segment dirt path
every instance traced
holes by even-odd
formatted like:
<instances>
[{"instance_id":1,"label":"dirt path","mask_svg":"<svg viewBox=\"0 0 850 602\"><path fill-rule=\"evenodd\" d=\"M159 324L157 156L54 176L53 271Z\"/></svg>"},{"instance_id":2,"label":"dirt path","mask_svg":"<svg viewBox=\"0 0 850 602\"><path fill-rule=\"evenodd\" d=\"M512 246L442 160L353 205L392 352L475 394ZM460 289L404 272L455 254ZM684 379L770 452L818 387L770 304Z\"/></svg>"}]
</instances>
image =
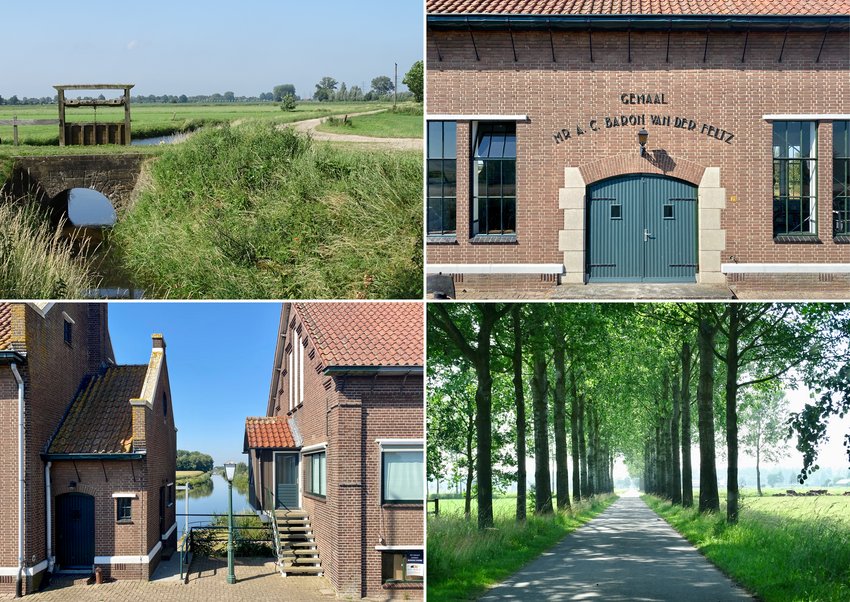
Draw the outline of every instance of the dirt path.
<instances>
[{"instance_id":1,"label":"dirt path","mask_svg":"<svg viewBox=\"0 0 850 602\"><path fill-rule=\"evenodd\" d=\"M596 518L484 595L480 600L582 600L674 602L712 602L750 600L754 599L727 578L640 499L635 495L622 497Z\"/></svg>"},{"instance_id":2,"label":"dirt path","mask_svg":"<svg viewBox=\"0 0 850 602\"><path fill-rule=\"evenodd\" d=\"M380 138L355 135L347 135L320 131L316 129L327 117L312 119L277 126L280 128L293 127L298 131L309 133L314 140L368 144L398 150L423 150L423 142L422 138ZM365 115L376 114L386 111L386 109L380 109L365 112L348 114L349 118Z\"/></svg>"}]
</instances>

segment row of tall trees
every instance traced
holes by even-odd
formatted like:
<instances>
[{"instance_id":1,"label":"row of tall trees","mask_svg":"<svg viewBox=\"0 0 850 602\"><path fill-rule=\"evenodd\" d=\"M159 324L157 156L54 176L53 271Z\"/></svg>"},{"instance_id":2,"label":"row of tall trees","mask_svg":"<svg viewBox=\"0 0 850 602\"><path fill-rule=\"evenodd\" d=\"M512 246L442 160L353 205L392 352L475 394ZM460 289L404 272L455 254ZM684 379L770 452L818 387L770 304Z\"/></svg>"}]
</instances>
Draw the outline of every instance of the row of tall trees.
<instances>
[{"instance_id":1,"label":"row of tall trees","mask_svg":"<svg viewBox=\"0 0 850 602\"><path fill-rule=\"evenodd\" d=\"M429 378L428 419L429 423L428 476L463 477L468 512L471 497L477 493L479 528L491 526L493 488L517 483L517 520L525 518L526 454L534 455L535 512L569 506L569 501L613 489L613 460L621 454L633 475L640 475L644 489L686 506L694 505L693 488L695 477L699 484L698 508L706 513L720 510L717 470L718 454L726 458L727 520L739 520L738 457L742 448L761 460L773 461L792 430L805 461L799 476L801 482L816 468L815 459L829 416L850 410L850 308L844 305L747 304L619 305L577 304L437 304L429 307L428 334ZM805 383L816 395L803 411L787 417L782 391ZM554 441L555 491L550 491L550 449ZM691 449L699 449L699 465L691 466Z\"/></svg>"}]
</instances>

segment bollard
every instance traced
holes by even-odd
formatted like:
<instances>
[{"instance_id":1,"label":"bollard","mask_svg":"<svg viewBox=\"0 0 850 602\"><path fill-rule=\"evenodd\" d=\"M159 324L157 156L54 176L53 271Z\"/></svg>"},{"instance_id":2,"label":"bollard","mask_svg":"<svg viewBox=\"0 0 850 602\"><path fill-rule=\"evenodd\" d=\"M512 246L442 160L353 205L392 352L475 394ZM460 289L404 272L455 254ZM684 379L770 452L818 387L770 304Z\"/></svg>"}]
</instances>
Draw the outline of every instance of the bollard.
<instances>
[{"instance_id":1,"label":"bollard","mask_svg":"<svg viewBox=\"0 0 850 602\"><path fill-rule=\"evenodd\" d=\"M95 570L95 583L96 585L100 585L103 583L102 568L98 566Z\"/></svg>"}]
</instances>

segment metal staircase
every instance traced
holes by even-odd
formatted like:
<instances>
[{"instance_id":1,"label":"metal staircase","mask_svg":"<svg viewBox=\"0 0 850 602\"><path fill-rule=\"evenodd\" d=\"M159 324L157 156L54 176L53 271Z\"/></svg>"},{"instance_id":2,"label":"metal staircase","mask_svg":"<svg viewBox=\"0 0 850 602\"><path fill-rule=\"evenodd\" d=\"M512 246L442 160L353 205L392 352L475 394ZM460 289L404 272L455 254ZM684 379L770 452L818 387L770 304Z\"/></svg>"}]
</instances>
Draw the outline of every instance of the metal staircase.
<instances>
[{"instance_id":1,"label":"metal staircase","mask_svg":"<svg viewBox=\"0 0 850 602\"><path fill-rule=\"evenodd\" d=\"M278 566L282 576L293 575L323 575L323 570L308 513L300 510L275 510L275 517L276 535L278 539Z\"/></svg>"}]
</instances>

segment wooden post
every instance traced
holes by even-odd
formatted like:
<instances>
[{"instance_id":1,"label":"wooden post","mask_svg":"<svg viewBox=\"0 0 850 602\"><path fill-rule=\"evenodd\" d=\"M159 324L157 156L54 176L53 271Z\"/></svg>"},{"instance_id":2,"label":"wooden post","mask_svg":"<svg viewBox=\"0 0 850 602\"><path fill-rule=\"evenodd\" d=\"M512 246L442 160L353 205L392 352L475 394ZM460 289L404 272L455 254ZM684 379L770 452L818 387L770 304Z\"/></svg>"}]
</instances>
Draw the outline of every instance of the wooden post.
<instances>
[{"instance_id":1,"label":"wooden post","mask_svg":"<svg viewBox=\"0 0 850 602\"><path fill-rule=\"evenodd\" d=\"M66 143L65 136L65 97L63 89L59 89L58 91L59 117L59 145L64 147Z\"/></svg>"},{"instance_id":2,"label":"wooden post","mask_svg":"<svg viewBox=\"0 0 850 602\"><path fill-rule=\"evenodd\" d=\"M130 105L130 88L125 86L124 91L125 130L125 134L123 143L126 145L131 145Z\"/></svg>"},{"instance_id":3,"label":"wooden post","mask_svg":"<svg viewBox=\"0 0 850 602\"><path fill-rule=\"evenodd\" d=\"M13 116L13 143L14 147L19 145L17 116L15 116L17 115Z\"/></svg>"}]
</instances>

